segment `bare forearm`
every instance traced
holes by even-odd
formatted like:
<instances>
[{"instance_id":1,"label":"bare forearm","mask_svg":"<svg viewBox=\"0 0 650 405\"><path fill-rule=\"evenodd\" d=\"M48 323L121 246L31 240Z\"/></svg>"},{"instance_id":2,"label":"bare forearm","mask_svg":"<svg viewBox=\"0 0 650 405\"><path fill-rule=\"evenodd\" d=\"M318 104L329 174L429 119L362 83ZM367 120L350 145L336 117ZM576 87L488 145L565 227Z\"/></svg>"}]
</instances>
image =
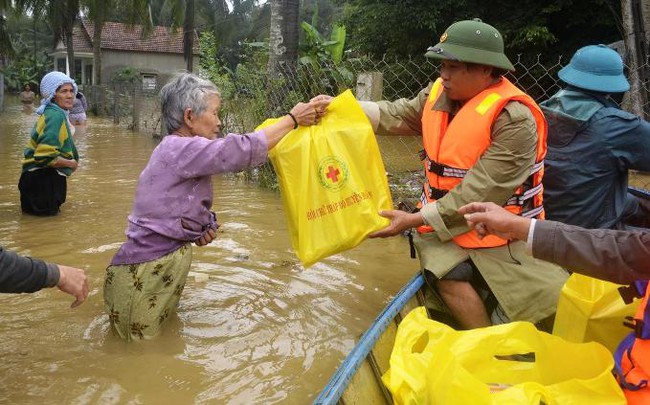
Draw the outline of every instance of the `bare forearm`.
<instances>
[{"instance_id":1,"label":"bare forearm","mask_svg":"<svg viewBox=\"0 0 650 405\"><path fill-rule=\"evenodd\" d=\"M289 113L273 124L264 129L268 144L269 149L273 148L283 137L293 129L295 129L299 126L309 126L318 123L328 102L324 101L313 101L309 103L299 103L294 106Z\"/></svg>"},{"instance_id":2,"label":"bare forearm","mask_svg":"<svg viewBox=\"0 0 650 405\"><path fill-rule=\"evenodd\" d=\"M280 120L269 126L264 129L264 133L266 137L269 149L273 148L284 136L294 128L294 124L293 119L288 115L286 115L280 119Z\"/></svg>"}]
</instances>

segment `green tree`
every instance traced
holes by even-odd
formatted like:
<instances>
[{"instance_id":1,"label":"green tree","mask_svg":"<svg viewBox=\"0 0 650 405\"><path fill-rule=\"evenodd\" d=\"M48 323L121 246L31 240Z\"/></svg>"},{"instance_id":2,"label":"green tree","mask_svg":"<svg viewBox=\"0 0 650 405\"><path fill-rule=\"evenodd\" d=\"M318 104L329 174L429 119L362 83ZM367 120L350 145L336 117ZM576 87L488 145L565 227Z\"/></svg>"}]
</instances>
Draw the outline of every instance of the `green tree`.
<instances>
[{"instance_id":1,"label":"green tree","mask_svg":"<svg viewBox=\"0 0 650 405\"><path fill-rule=\"evenodd\" d=\"M7 23L6 13L11 10L11 0L0 0L0 55L13 55L14 50L11 44L11 41L6 28L6 21ZM0 66L3 62L0 57Z\"/></svg>"},{"instance_id":2,"label":"green tree","mask_svg":"<svg viewBox=\"0 0 650 405\"><path fill-rule=\"evenodd\" d=\"M577 47L590 43L612 42L620 38L620 2L616 0L555 0L542 2L535 0L494 0L490 2L475 0L442 0L434 2L422 0L334 0L344 8L342 22L347 28L351 48L360 53L372 56L392 55L400 57L422 55L427 47L435 44L445 28L455 21L477 17L499 29L506 39L506 50L509 54L553 52L554 58L558 53L571 54Z\"/></svg>"},{"instance_id":3,"label":"green tree","mask_svg":"<svg viewBox=\"0 0 650 405\"><path fill-rule=\"evenodd\" d=\"M268 38L270 15L270 3L265 3L259 6L255 0L240 0L232 1L232 8L230 8L225 0L218 0L214 2L210 21L206 21L205 30L211 30L214 34L216 49L216 58L231 69L235 69L246 53L245 44L247 43L260 41Z\"/></svg>"},{"instance_id":4,"label":"green tree","mask_svg":"<svg viewBox=\"0 0 650 405\"><path fill-rule=\"evenodd\" d=\"M111 5L111 1L106 0L84 0L84 8L87 13L88 18L93 22L93 66L94 64L92 83L99 85L101 84L102 61L101 46L101 36Z\"/></svg>"},{"instance_id":5,"label":"green tree","mask_svg":"<svg viewBox=\"0 0 650 405\"><path fill-rule=\"evenodd\" d=\"M68 62L73 65L69 67L74 77L74 57L73 34L73 28L79 17L80 5L79 0L61 0L57 1L39 0L15 0L16 8L22 12L31 12L35 18L43 18L48 22L53 34L53 47L61 40L66 46Z\"/></svg>"},{"instance_id":6,"label":"green tree","mask_svg":"<svg viewBox=\"0 0 650 405\"><path fill-rule=\"evenodd\" d=\"M275 74L280 73L296 65L298 55L298 49L299 27L298 23L299 9L299 0L271 0L271 14L269 44L269 56L268 69L271 74Z\"/></svg>"},{"instance_id":7,"label":"green tree","mask_svg":"<svg viewBox=\"0 0 650 405\"><path fill-rule=\"evenodd\" d=\"M36 89L42 76L51 65L49 54L51 48L52 32L49 27L43 19L32 17L14 10L10 9L6 16L4 29L8 38L8 45L11 49L9 53L4 53L0 59L0 69L5 76L7 87L12 91L19 91L27 82Z\"/></svg>"},{"instance_id":8,"label":"green tree","mask_svg":"<svg viewBox=\"0 0 650 405\"><path fill-rule=\"evenodd\" d=\"M385 54L402 56L420 54L430 45L433 40L434 33L441 31L449 19L454 19L454 9L464 7L465 1L440 0L435 2L418 0L393 1L389 0L353 0L349 1L335 0L335 2L344 6L341 20L348 30L348 38L351 49L364 54L377 57Z\"/></svg>"}]
</instances>

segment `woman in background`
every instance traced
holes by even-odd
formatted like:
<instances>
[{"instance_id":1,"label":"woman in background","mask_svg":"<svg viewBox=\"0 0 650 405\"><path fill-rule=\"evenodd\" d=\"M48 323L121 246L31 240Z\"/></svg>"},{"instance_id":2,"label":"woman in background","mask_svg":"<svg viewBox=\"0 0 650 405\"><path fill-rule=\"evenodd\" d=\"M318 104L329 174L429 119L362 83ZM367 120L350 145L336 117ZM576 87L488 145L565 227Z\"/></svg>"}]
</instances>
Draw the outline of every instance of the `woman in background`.
<instances>
[{"instance_id":1,"label":"woman in background","mask_svg":"<svg viewBox=\"0 0 650 405\"><path fill-rule=\"evenodd\" d=\"M29 84L25 84L24 89L21 93L20 92L19 98L21 102L24 106L30 106L34 103L35 99L35 93L31 90L31 86Z\"/></svg>"},{"instance_id":2,"label":"woman in background","mask_svg":"<svg viewBox=\"0 0 650 405\"><path fill-rule=\"evenodd\" d=\"M86 98L82 92L78 91L75 97L74 103L70 112L70 121L74 126L85 125L87 117L86 114L88 107Z\"/></svg>"},{"instance_id":3,"label":"woman in background","mask_svg":"<svg viewBox=\"0 0 650 405\"><path fill-rule=\"evenodd\" d=\"M22 212L40 216L50 216L59 214L61 204L65 202L67 191L67 178L77 169L79 157L77 150L72 138L72 127L68 119L69 111L73 105L77 88L75 81L65 74L56 71L46 74L43 78L40 85L42 99L41 104L36 111L38 117L25 147L19 186Z\"/></svg>"}]
</instances>

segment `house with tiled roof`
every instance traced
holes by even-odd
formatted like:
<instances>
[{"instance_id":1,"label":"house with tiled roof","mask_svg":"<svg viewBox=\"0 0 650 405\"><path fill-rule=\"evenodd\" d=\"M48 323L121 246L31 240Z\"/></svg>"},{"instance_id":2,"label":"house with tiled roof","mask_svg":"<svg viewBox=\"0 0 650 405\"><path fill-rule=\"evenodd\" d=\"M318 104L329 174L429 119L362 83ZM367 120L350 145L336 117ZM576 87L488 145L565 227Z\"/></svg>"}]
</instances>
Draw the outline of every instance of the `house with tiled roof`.
<instances>
[{"instance_id":1,"label":"house with tiled roof","mask_svg":"<svg viewBox=\"0 0 650 405\"><path fill-rule=\"evenodd\" d=\"M166 77L177 71L186 69L186 62L183 56L183 39L181 30L173 31L168 27L155 26L149 36L142 36L142 26L111 22L106 22L103 28L101 36L102 65L101 74L101 84L108 84L113 74L122 69L129 67L139 72L144 88L155 88L158 84L166 82ZM66 49L64 42L59 42L52 55L54 59L54 70L70 73L74 68L74 76L78 83L84 85L92 85L94 67L93 62L93 43L94 23L84 19L75 26L73 32L74 64L69 64ZM196 67L198 60L198 38L195 37L194 60Z\"/></svg>"}]
</instances>

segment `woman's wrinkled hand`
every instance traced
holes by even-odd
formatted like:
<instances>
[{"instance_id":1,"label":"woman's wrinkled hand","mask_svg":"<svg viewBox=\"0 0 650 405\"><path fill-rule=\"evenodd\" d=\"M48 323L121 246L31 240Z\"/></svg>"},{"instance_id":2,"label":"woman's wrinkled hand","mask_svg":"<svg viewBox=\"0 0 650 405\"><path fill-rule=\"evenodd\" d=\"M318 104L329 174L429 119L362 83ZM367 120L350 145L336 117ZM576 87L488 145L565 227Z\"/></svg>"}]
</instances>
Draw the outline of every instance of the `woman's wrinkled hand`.
<instances>
[{"instance_id":1,"label":"woman's wrinkled hand","mask_svg":"<svg viewBox=\"0 0 650 405\"><path fill-rule=\"evenodd\" d=\"M194 241L194 243L198 246L204 246L210 243L215 239L216 239L217 234L216 230L210 228L204 232L200 238Z\"/></svg>"},{"instance_id":2,"label":"woman's wrinkled hand","mask_svg":"<svg viewBox=\"0 0 650 405\"><path fill-rule=\"evenodd\" d=\"M310 103L318 102L319 103L325 103L324 107L326 108L329 104L334 98L333 96L321 94L314 97L310 100Z\"/></svg>"},{"instance_id":3,"label":"woman's wrinkled hand","mask_svg":"<svg viewBox=\"0 0 650 405\"><path fill-rule=\"evenodd\" d=\"M321 119L326 113L327 107L330 103L333 97L324 95L313 97L308 103L299 103L291 109L290 113L294 116L298 124L298 125L305 126L313 125L319 123Z\"/></svg>"},{"instance_id":4,"label":"woman's wrinkled hand","mask_svg":"<svg viewBox=\"0 0 650 405\"><path fill-rule=\"evenodd\" d=\"M291 115L296 119L298 125L303 126L309 126L315 124L317 119L317 115L316 110L312 104L308 103L304 103L300 102L293 107L290 111Z\"/></svg>"},{"instance_id":5,"label":"woman's wrinkled hand","mask_svg":"<svg viewBox=\"0 0 650 405\"><path fill-rule=\"evenodd\" d=\"M325 114L329 105L334 98L334 97L327 95L318 95L311 99L310 102L315 105L316 111L319 119L323 117Z\"/></svg>"}]
</instances>

